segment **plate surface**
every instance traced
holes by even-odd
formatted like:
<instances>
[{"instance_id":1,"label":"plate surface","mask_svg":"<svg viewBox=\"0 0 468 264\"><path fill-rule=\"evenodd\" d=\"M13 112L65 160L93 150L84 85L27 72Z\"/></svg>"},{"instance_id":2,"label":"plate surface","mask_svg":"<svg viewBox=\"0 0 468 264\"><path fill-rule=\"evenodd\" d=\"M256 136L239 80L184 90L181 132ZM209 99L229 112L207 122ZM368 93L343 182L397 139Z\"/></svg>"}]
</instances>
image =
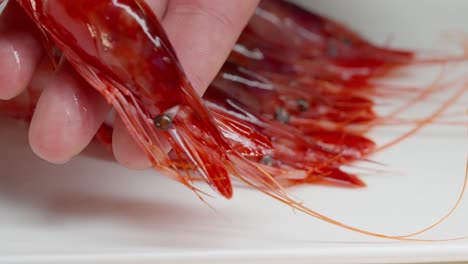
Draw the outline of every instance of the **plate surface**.
<instances>
[{"instance_id":1,"label":"plate surface","mask_svg":"<svg viewBox=\"0 0 468 264\"><path fill-rule=\"evenodd\" d=\"M0 263L220 263L284 263L395 263L453 261L468 261L468 240L453 242L427 243L400 242L373 238L347 231L292 210L250 189L237 188L233 200L227 201L220 198L207 199L214 210L205 205L190 191L166 178L151 171L129 171L112 162L95 158L100 152L93 147L65 166L49 165L35 157L28 148L25 128L2 119L0 128ZM315 186L296 188L290 191L311 207L342 222L372 231L395 235L410 233L434 223L451 209L462 189L466 166L468 146L465 126L430 126L411 138L374 156L373 160L385 163L386 167L375 167L387 172L370 173L363 178L369 185L367 189L355 190ZM411 0L304 0L302 4L347 24L374 41L385 44L390 36L392 46L430 50L435 49L451 50L455 48L440 35L445 32L468 32L468 0ZM468 235L468 201L465 197L456 212L443 224L422 237L435 239ZM404 128L393 127L373 132L374 139L382 143L402 133ZM415 111L425 113L439 107L435 99L432 104L417 106ZM430 82L436 76L437 70L429 70L422 73L420 80ZM458 110L466 113L466 94L458 105Z\"/></svg>"}]
</instances>

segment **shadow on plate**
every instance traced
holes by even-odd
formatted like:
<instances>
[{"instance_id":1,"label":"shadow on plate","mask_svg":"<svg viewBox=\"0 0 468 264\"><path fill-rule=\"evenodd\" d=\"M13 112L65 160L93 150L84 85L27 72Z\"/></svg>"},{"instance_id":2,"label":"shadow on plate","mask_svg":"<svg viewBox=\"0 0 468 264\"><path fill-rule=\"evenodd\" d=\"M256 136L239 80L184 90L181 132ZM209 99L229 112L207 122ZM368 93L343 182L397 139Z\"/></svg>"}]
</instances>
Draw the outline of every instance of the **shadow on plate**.
<instances>
[{"instance_id":1,"label":"shadow on plate","mask_svg":"<svg viewBox=\"0 0 468 264\"><path fill-rule=\"evenodd\" d=\"M195 209L183 206L183 204L171 203L169 199L178 195L162 188L155 188L163 181L159 175L155 173L153 185L149 186L138 182L139 174L144 178L144 183L148 184L148 173L142 172L131 172L132 180L125 169L111 160L99 146L90 146L78 161L74 160L65 165L52 165L41 160L33 154L27 143L27 133L25 129L17 126L9 127L0 122L0 197L16 203L20 206L37 209L49 219L86 218L105 218L119 221L138 228L153 228L159 226L195 224L194 222L206 223L210 214L201 214ZM147 197L139 195L138 187L145 188L149 194L148 188L154 188L154 195ZM102 162L110 163L102 166ZM161 193L161 201L157 198Z\"/></svg>"}]
</instances>

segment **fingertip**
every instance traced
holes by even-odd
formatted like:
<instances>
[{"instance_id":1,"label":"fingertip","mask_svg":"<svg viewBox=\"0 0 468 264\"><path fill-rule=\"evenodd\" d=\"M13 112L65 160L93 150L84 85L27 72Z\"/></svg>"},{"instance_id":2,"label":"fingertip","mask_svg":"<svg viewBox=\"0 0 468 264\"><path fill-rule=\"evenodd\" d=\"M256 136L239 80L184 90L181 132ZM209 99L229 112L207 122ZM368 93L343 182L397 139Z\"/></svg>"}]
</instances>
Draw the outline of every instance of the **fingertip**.
<instances>
[{"instance_id":1,"label":"fingertip","mask_svg":"<svg viewBox=\"0 0 468 264\"><path fill-rule=\"evenodd\" d=\"M28 85L34 73L36 67L39 63L42 55L42 50L40 41L36 37L33 26L27 23L28 19L15 3L10 3L0 18L0 79L0 99L4 100L8 100L13 98L20 94Z\"/></svg>"},{"instance_id":2,"label":"fingertip","mask_svg":"<svg viewBox=\"0 0 468 264\"><path fill-rule=\"evenodd\" d=\"M126 167L130 169L138 170L142 170L147 169L153 167L150 161L143 152L137 144L133 139L127 129L123 123L120 118L116 118L114 123L114 127L112 139L112 146L115 159L121 164Z\"/></svg>"},{"instance_id":3,"label":"fingertip","mask_svg":"<svg viewBox=\"0 0 468 264\"><path fill-rule=\"evenodd\" d=\"M29 140L31 149L35 155L44 160L52 164L61 165L65 164L70 161L73 157L65 155L63 150L59 147L49 140L48 141L49 137L45 137L37 133L29 133Z\"/></svg>"},{"instance_id":4,"label":"fingertip","mask_svg":"<svg viewBox=\"0 0 468 264\"><path fill-rule=\"evenodd\" d=\"M49 162L56 164L61 164L65 163L81 152L91 141L105 118L109 108L104 99L94 90L85 83L72 69L67 63L51 78L39 99L31 123L29 133L29 141L33 152L41 158Z\"/></svg>"},{"instance_id":5,"label":"fingertip","mask_svg":"<svg viewBox=\"0 0 468 264\"><path fill-rule=\"evenodd\" d=\"M45 88L39 99L32 119L30 124L29 135L29 142L32 150L36 155L44 160L54 164L63 164L69 161L73 155L68 150L68 138L63 132L64 129L69 129L69 125L65 122L63 114L59 109L62 108L66 111L67 108L64 104L62 93L58 93L53 85Z\"/></svg>"},{"instance_id":6,"label":"fingertip","mask_svg":"<svg viewBox=\"0 0 468 264\"><path fill-rule=\"evenodd\" d=\"M23 41L20 45L18 39L10 38L7 36L0 37L0 38L0 97L1 100L10 100L18 95L27 88L29 83L40 60L41 55L40 48L33 50L25 42L32 42L35 40L27 40L31 36L24 36Z\"/></svg>"},{"instance_id":7,"label":"fingertip","mask_svg":"<svg viewBox=\"0 0 468 264\"><path fill-rule=\"evenodd\" d=\"M30 146L34 154L35 154L40 158L48 162L59 165L67 163L72 157L63 142L63 135L59 129L53 128L48 127L48 120L43 120L41 112L47 112L51 109L46 105L41 107L38 114L33 115L29 131L28 137Z\"/></svg>"}]
</instances>

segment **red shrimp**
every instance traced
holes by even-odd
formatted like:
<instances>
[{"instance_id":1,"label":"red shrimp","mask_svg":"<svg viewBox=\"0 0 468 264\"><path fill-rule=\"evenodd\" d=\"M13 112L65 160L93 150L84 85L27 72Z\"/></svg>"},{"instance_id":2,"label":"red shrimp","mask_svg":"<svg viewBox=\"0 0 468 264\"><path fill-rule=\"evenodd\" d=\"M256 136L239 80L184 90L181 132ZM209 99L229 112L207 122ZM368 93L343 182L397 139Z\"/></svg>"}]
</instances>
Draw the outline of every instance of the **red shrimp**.
<instances>
[{"instance_id":1,"label":"red shrimp","mask_svg":"<svg viewBox=\"0 0 468 264\"><path fill-rule=\"evenodd\" d=\"M240 101L252 111L275 118L289 120L290 114L295 114L297 117L306 119L310 122L322 121L326 120L336 122L363 122L375 119L375 115L373 111L373 102L369 99L352 92L339 86L334 85L328 82L319 82L312 80L291 79L286 76L274 75L270 74L264 75L251 71L241 66L238 66L227 62L212 84L213 89L219 89L230 95L229 97Z\"/></svg>"},{"instance_id":2,"label":"red shrimp","mask_svg":"<svg viewBox=\"0 0 468 264\"><path fill-rule=\"evenodd\" d=\"M310 134L304 134L290 126L266 119L247 112L247 110L233 100L229 99L223 94L213 89L209 89L206 95L210 108L217 119L235 119L240 123L247 124L271 140L272 148L259 155L253 155L249 159L269 167L276 168L272 176L284 186L314 183L328 183L332 182L340 186L357 187L362 187L366 184L355 175L341 171L339 167L344 164L358 160L374 148L374 143L364 137L341 132L335 133L331 131L322 131L316 135Z\"/></svg>"},{"instance_id":3,"label":"red shrimp","mask_svg":"<svg viewBox=\"0 0 468 264\"><path fill-rule=\"evenodd\" d=\"M249 24L247 32L251 32L259 36L255 39L266 42L273 47L289 45L301 55L308 58L325 57L330 58L336 61L349 61L349 66L370 65L375 63L410 62L414 56L413 52L384 48L374 45L343 25L337 22L315 13L309 12L289 2L280 0L263 0L257 10L256 14ZM287 38L289 41L282 41Z\"/></svg>"},{"instance_id":4,"label":"red shrimp","mask_svg":"<svg viewBox=\"0 0 468 264\"><path fill-rule=\"evenodd\" d=\"M369 78L384 74L395 67L400 64L395 62L364 63L359 60L355 62L332 60L326 56L313 58L307 58L300 55L291 47L282 51L263 47L264 43L257 44L246 39L246 35L242 34L231 55L228 60L249 69L257 72L283 74L294 76L306 76L320 79L337 81L348 84L352 84L355 86L362 86Z\"/></svg>"},{"instance_id":5,"label":"red shrimp","mask_svg":"<svg viewBox=\"0 0 468 264\"><path fill-rule=\"evenodd\" d=\"M122 0L118 1L105 0L101 1L87 0L76 2L63 0L45 1L32 1L20 0L20 4L40 28L62 51L64 55L78 72L113 105L115 109L129 130L156 168L169 174L189 186L190 177L181 175L175 168L162 146L159 138L165 138L177 154L192 164L203 178L223 196L230 198L233 192L228 170L235 167L227 153L235 153L215 125L212 117L188 81L182 70L175 53L157 19L143 1Z\"/></svg>"},{"instance_id":6,"label":"red shrimp","mask_svg":"<svg viewBox=\"0 0 468 264\"><path fill-rule=\"evenodd\" d=\"M375 148L375 144L364 135L352 132L349 127L362 123L370 123L377 118L372 110L374 102L364 94L376 88L366 84L368 80L382 73L381 68L389 64L396 66L411 61L413 54L374 46L339 24L279 0L264 0L222 70L203 98L199 97L192 88L163 29L143 0L84 0L78 1L56 0L16 0L44 34L45 47L50 50L56 45L79 74L111 104L135 140L153 164L154 168L181 182L194 191L199 192L193 185L193 172L227 199L233 195L231 176L296 209L323 220L350 230L373 236L401 240L419 240L410 237L426 231L440 222L418 232L404 236L392 236L371 232L346 225L310 209L288 196L283 187L300 184L337 181L355 186L366 185L356 176L340 170L341 165L366 158ZM26 109L24 118L29 119L39 91L30 88L22 95L9 103L0 103L0 111ZM108 144L111 140L112 124L104 124L95 137ZM163 146L162 139L167 140L173 149L169 154ZM276 41L284 37L292 40L288 43Z\"/></svg>"},{"instance_id":7,"label":"red shrimp","mask_svg":"<svg viewBox=\"0 0 468 264\"><path fill-rule=\"evenodd\" d=\"M280 0L263 0L241 37L235 49L235 55L230 58L236 62L247 67L244 63L250 62L249 66L255 69L267 70L258 66L260 60L270 61L275 70L283 73L290 71L300 74L314 74L318 77L330 79L340 79L344 81L350 81L356 79L368 78L393 66L413 62L414 52L393 50L373 45L357 34L351 31L342 25L317 14L305 11L291 3Z\"/></svg>"},{"instance_id":8,"label":"red shrimp","mask_svg":"<svg viewBox=\"0 0 468 264\"><path fill-rule=\"evenodd\" d=\"M310 116L306 118L308 126L302 125L296 127L297 117L303 112L316 112L316 109L308 109L310 104L314 104L313 99L289 98L278 89L276 83L271 82L266 78L248 71L240 67L227 63L203 97L210 102L210 109L219 116L227 116L232 119L236 118L241 119L269 138L273 145L272 153L259 158L259 162L286 170L291 169L302 170L304 175L308 175L316 179L328 178L347 182L356 186L366 186L356 176L339 172L339 166L346 163L360 159L372 150L375 145L372 141L362 136L353 134L342 129L338 130L324 128L322 123L327 120L331 122L336 120L325 115ZM317 104L324 107L333 108L331 104L321 104L319 100ZM316 124L316 131L310 130L310 124ZM295 182L300 182L298 177Z\"/></svg>"}]
</instances>

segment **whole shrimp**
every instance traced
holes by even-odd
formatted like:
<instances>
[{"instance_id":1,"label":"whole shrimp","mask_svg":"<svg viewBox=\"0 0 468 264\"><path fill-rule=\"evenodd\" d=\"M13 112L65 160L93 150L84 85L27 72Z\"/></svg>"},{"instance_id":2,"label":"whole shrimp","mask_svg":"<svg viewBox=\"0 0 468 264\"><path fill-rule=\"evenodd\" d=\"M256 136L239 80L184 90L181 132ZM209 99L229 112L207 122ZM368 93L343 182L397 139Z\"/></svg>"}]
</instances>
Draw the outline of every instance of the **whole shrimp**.
<instances>
[{"instance_id":1,"label":"whole shrimp","mask_svg":"<svg viewBox=\"0 0 468 264\"><path fill-rule=\"evenodd\" d=\"M211 116L191 86L183 72L174 51L156 18L143 1L82 1L78 3L62 0L63 1L18 1L45 34L48 41L52 41L62 50L63 54L78 72L113 105L115 109L139 145L156 168L189 186L189 175L182 176L174 163L170 160L161 140L166 138L177 155L195 167L197 172L219 193L228 198L232 196L232 187L227 168L235 167L228 155L235 155L215 125Z\"/></svg>"},{"instance_id":2,"label":"whole shrimp","mask_svg":"<svg viewBox=\"0 0 468 264\"><path fill-rule=\"evenodd\" d=\"M56 0L16 0L43 33L46 46L51 49L55 44L79 74L111 104L137 143L152 163L154 168L182 183L197 193L201 192L193 186L193 171L224 197L229 198L233 195L231 176L296 209L323 220L350 230L373 236L402 240L419 240L411 237L426 230L404 236L392 236L375 233L346 225L319 213L290 198L280 183L295 184L295 180L288 177L289 170L308 170L319 165L318 176L332 172L336 178L341 178L358 185L364 184L356 178L343 175L338 167L339 163L359 159L374 143L359 135L349 134L351 140L340 141L357 150L352 154L342 155L324 147L341 135L331 132L324 136L317 135L314 130L292 129L280 118L280 124L271 122L270 110L266 106L251 113L242 110L242 102L235 104L236 94L229 94L226 88L230 80L219 78L214 83L205 101L197 95L189 82L165 33L154 14L142 0L84 0L78 1ZM290 151L302 147L305 153L311 149L323 152L324 160L315 160L308 157L294 157ZM230 62L249 68L250 64L231 55ZM276 157L286 162L276 167L266 157ZM239 76L245 73L235 71L226 64L223 71ZM290 90L280 85L272 93L276 96ZM251 93L251 87L235 85L237 91ZM280 83L278 76L265 73L267 77ZM165 142L169 143L172 150L169 154ZM353 145L352 141L360 141L362 146ZM304 181L313 181L307 174ZM369 109L364 99L363 108ZM253 100L250 108L256 108ZM327 116L319 118L334 120ZM283 2L271 1L276 4Z\"/></svg>"}]
</instances>

